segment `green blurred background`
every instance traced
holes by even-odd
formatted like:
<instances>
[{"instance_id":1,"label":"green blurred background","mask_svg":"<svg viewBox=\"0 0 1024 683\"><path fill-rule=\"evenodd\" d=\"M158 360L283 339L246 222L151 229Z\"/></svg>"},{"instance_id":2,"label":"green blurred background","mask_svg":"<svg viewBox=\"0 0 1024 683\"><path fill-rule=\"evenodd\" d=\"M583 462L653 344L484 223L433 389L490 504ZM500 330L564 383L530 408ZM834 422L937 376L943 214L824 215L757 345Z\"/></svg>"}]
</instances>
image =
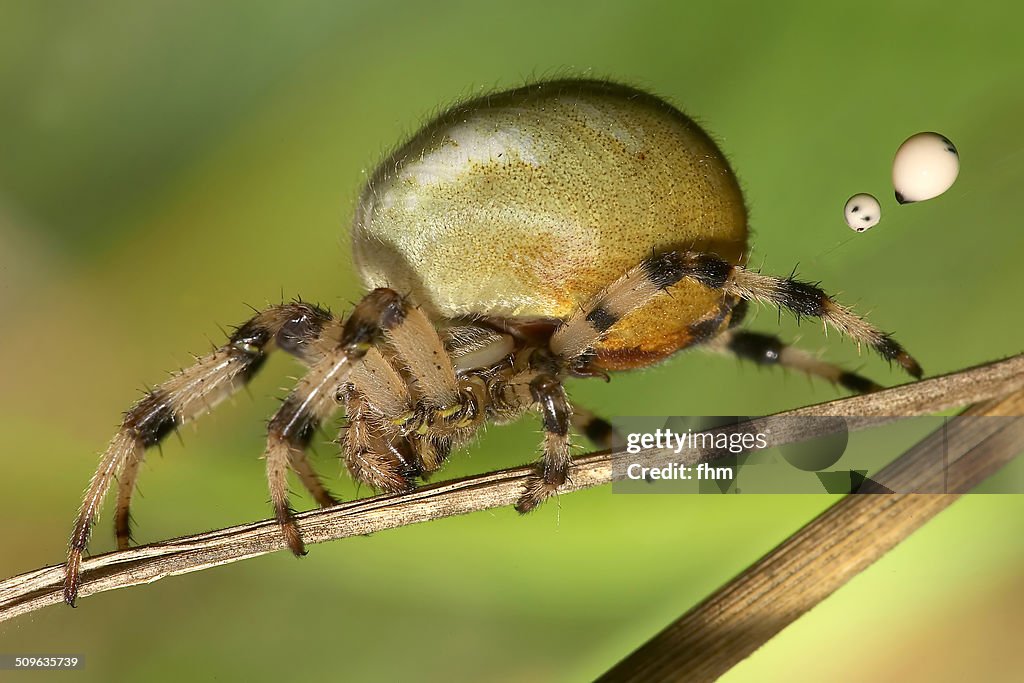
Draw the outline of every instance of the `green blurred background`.
<instances>
[{"instance_id":1,"label":"green blurred background","mask_svg":"<svg viewBox=\"0 0 1024 683\"><path fill-rule=\"evenodd\" d=\"M360 184L379 156L447 102L538 77L578 74L623 79L666 96L713 131L740 174L751 210L755 264L786 275L795 265L896 334L932 375L1021 352L1020 277L1024 49L1019 33L1024 11L1012 3L935 7L934 3L706 3L517 3L153 2L0 3L0 435L3 445L0 574L6 576L60 561L79 497L120 416L139 391L223 337L217 327L243 321L249 308L299 294L342 311L361 294L349 262L346 232ZM81 600L79 609L50 608L0 625L0 652L82 653L88 661L78 680L282 679L547 681L591 679L834 501L829 496L614 496L604 488L567 496L523 520L508 508L317 546L301 562L283 553ZM1018 637L1024 629L1024 500L1019 496L968 496L726 676L725 680L1012 680L1024 669ZM261 454L263 425L298 366L276 356L249 392L150 455L134 511L140 543L265 518L269 511ZM628 414L760 414L834 398L839 392L800 377L690 352L652 370L571 385L571 396L609 416ZM888 175L893 151L905 137L920 130L939 130L959 145L963 173L953 189L937 201L897 208ZM531 420L492 430L444 471L449 477L520 464L537 455L538 424ZM780 333L889 384L905 378L849 343L783 316ZM883 223L857 236L841 220L846 197L864 190L883 200ZM316 462L342 496L356 495L339 466L328 434L317 448ZM93 553L113 548L109 513L93 538ZM779 328L776 313L762 310L750 326L767 332Z\"/></svg>"}]
</instances>

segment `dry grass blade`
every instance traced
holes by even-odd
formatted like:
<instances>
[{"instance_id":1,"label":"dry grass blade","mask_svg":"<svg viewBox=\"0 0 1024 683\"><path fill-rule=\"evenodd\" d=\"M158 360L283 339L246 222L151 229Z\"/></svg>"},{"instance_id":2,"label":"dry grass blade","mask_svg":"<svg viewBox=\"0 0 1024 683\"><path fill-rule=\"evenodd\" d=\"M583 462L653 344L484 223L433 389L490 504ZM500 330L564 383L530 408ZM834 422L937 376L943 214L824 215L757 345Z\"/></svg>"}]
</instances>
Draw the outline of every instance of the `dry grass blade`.
<instances>
[{"instance_id":1,"label":"dry grass blade","mask_svg":"<svg viewBox=\"0 0 1024 683\"><path fill-rule=\"evenodd\" d=\"M601 681L679 681L714 681L958 499L959 493L939 494L848 495L631 654L602 677ZM925 437L876 476L896 489L967 491L991 475L1024 449L1024 389L1007 396L986 401L965 410L961 418ZM930 466L936 453L946 449L949 468L945 473ZM971 416L1015 416L998 420L975 420Z\"/></svg>"},{"instance_id":2,"label":"dry grass blade","mask_svg":"<svg viewBox=\"0 0 1024 683\"><path fill-rule=\"evenodd\" d=\"M408 493L364 499L301 514L296 518L306 543L318 543L486 509L513 505L531 468L521 467L425 486ZM164 577L198 571L285 548L275 521L267 520L91 557L84 562L81 596L156 581ZM1024 389L1024 354L1006 360L869 395L842 399L782 414L787 415L856 415L860 416L921 415L973 403ZM0 581L0 621L60 602L64 568L57 564ZM623 452L604 452L575 459L566 493L611 482L614 461L627 457ZM660 452L652 451L646 454L657 462Z\"/></svg>"}]
</instances>

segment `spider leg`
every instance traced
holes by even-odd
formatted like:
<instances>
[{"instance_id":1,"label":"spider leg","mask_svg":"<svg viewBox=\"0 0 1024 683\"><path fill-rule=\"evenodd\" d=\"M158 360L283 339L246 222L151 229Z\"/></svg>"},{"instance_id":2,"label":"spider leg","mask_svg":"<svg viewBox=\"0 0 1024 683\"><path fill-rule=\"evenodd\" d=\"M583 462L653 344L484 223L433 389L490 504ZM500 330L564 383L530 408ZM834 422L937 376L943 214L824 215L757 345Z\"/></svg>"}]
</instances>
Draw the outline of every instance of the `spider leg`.
<instances>
[{"instance_id":1,"label":"spider leg","mask_svg":"<svg viewBox=\"0 0 1024 683\"><path fill-rule=\"evenodd\" d=\"M316 364L335 353L343 334L342 320L332 318L329 322L325 323L319 331L312 329L303 330L303 334L292 335L291 339L298 344L289 344L286 350L299 347L288 352L302 360L307 367ZM313 497L319 506L324 507L335 505L339 502L324 485L306 455L307 447L296 449L289 449L289 462L302 484ZM322 419L329 419L331 412ZM284 349L286 345L278 343Z\"/></svg>"},{"instance_id":2,"label":"spider leg","mask_svg":"<svg viewBox=\"0 0 1024 683\"><path fill-rule=\"evenodd\" d=\"M460 403L460 387L452 361L435 327L420 308L404 304L401 315L392 317L383 327L384 334L410 372L421 401L430 406L441 409L453 408Z\"/></svg>"},{"instance_id":3,"label":"spider leg","mask_svg":"<svg viewBox=\"0 0 1024 683\"><path fill-rule=\"evenodd\" d=\"M383 344L369 350L354 366L344 393L349 419L340 436L346 465L353 478L380 490L392 492L409 489L417 479L439 469L453 447L467 440L481 424L492 408L489 387L501 365L509 373L514 345L512 337L482 326L466 325L446 328L442 334L420 309L403 300L401 310L382 322ZM505 410L500 415L507 418L514 411Z\"/></svg>"},{"instance_id":4,"label":"spider leg","mask_svg":"<svg viewBox=\"0 0 1024 683\"><path fill-rule=\"evenodd\" d=\"M298 462L306 462L302 469L296 468L305 483L307 475L317 483L312 490L323 487L305 460L304 453L316 431L339 407L335 398L338 386L344 382L350 368L348 354L340 347L314 364L292 392L286 398L269 422L265 454L267 478L276 518L289 548L297 555L305 554L305 548L294 519L294 511L288 499L287 470ZM325 497L333 504L333 500L325 489L318 494Z\"/></svg>"},{"instance_id":5,"label":"spider leg","mask_svg":"<svg viewBox=\"0 0 1024 683\"><path fill-rule=\"evenodd\" d=\"M485 419L485 406L489 403L486 381L471 371L479 365L489 366L512 353L512 338L484 328L465 326L447 331L450 352L438 330L422 310L403 300L400 314L396 314L381 322L388 354L367 354L351 379L356 390L367 402L365 415L375 414L364 428L359 426L349 434L347 460L355 465L355 470L369 471L360 462L373 450L368 443L372 431L383 432L374 438L386 438L393 449L399 433L417 456L415 470L402 465L405 475L421 476L439 469L453 446L465 441ZM386 456L392 467L399 467L400 458ZM457 375L456 362L465 374ZM392 363L401 366L401 374Z\"/></svg>"},{"instance_id":6,"label":"spider leg","mask_svg":"<svg viewBox=\"0 0 1024 683\"><path fill-rule=\"evenodd\" d=\"M750 360L759 365L776 365L793 368L812 376L820 377L855 393L868 393L882 389L879 385L869 379L818 358L813 354L786 344L777 336L747 331L729 329L699 347L721 353L730 354L742 359Z\"/></svg>"},{"instance_id":7,"label":"spider leg","mask_svg":"<svg viewBox=\"0 0 1024 683\"><path fill-rule=\"evenodd\" d=\"M291 469L298 475L300 481L320 507L328 507L338 504L338 500L325 485L307 457L306 449L290 449L289 453ZM323 420L328 421L335 411L331 411L331 415Z\"/></svg>"},{"instance_id":8,"label":"spider leg","mask_svg":"<svg viewBox=\"0 0 1024 683\"><path fill-rule=\"evenodd\" d=\"M885 359L896 362L915 378L923 376L920 366L895 340L840 304L816 285L794 279L771 276L754 272L709 253L672 251L650 257L631 269L588 303L584 309L571 316L552 336L551 349L569 362L583 359L612 326L625 315L652 300L662 292L685 278L738 299L763 301L789 310L798 316L816 317L857 342L871 346Z\"/></svg>"},{"instance_id":9,"label":"spider leg","mask_svg":"<svg viewBox=\"0 0 1024 683\"><path fill-rule=\"evenodd\" d=\"M133 451L126 459L120 471L116 476L118 485L118 492L115 513L115 533L118 549L122 550L130 548L131 543L131 531L132 519L130 509L131 500L135 490L139 470L143 461L142 452Z\"/></svg>"},{"instance_id":10,"label":"spider leg","mask_svg":"<svg viewBox=\"0 0 1024 683\"><path fill-rule=\"evenodd\" d=\"M316 341L323 329L332 319L328 312L305 303L293 303L271 307L257 314L233 333L226 344L196 361L194 365L174 374L132 406L126 414L119 429L105 451L85 493L70 541L65 570L64 599L70 605L74 604L80 581L81 559L105 494L115 476L121 472L115 525L120 547L127 542L129 535L130 502L138 469L145 450L158 444L169 433L181 425L202 415L246 384L263 364L267 352L275 345L304 360L316 355Z\"/></svg>"},{"instance_id":11,"label":"spider leg","mask_svg":"<svg viewBox=\"0 0 1024 683\"><path fill-rule=\"evenodd\" d=\"M340 430L339 438L346 467L354 480L365 483L377 490L393 493L409 489L422 470L422 465L415 462L409 441L400 434L397 425L402 418L413 414L413 404L406 381L378 347L368 350L361 360L355 363L349 378L349 385L343 391L348 423Z\"/></svg>"},{"instance_id":12,"label":"spider leg","mask_svg":"<svg viewBox=\"0 0 1024 683\"><path fill-rule=\"evenodd\" d=\"M415 477L423 472L409 440L383 424L364 396L354 387L350 385L344 391L347 423L340 431L339 438L346 467L354 481L365 483L376 490L391 493L397 493L413 488Z\"/></svg>"},{"instance_id":13,"label":"spider leg","mask_svg":"<svg viewBox=\"0 0 1024 683\"><path fill-rule=\"evenodd\" d=\"M534 509L566 482L571 461L570 452L569 429L573 413L561 382L554 377L546 374L540 374L529 382L529 391L533 402L538 405L541 413L544 432L543 458L538 473L528 479L523 493L515 507L518 512L525 513Z\"/></svg>"},{"instance_id":14,"label":"spider leg","mask_svg":"<svg viewBox=\"0 0 1024 683\"><path fill-rule=\"evenodd\" d=\"M573 407L571 422L573 428L588 439L597 447L601 449L610 449L613 445L615 433L611 423L590 411L577 405Z\"/></svg>"},{"instance_id":15,"label":"spider leg","mask_svg":"<svg viewBox=\"0 0 1024 683\"><path fill-rule=\"evenodd\" d=\"M340 328L340 321L332 317L326 312L304 304L289 304L287 309L271 310L259 314L270 320L281 313L291 318L277 331L276 346L297 358L307 365L324 356L328 349L335 345L335 328ZM115 512L115 532L119 549L128 549L131 539L131 523L130 506L139 470L143 461L142 452L129 454L117 475L118 485L118 494ZM304 450L291 450L290 462L303 484L321 507L332 506L338 502L325 487L309 461ZM213 402L207 402L206 412L213 408ZM270 349L265 347L264 352Z\"/></svg>"},{"instance_id":16,"label":"spider leg","mask_svg":"<svg viewBox=\"0 0 1024 683\"><path fill-rule=\"evenodd\" d=\"M356 480L365 481L377 489L392 492L412 486L415 478L440 468L464 428L464 421L483 417L480 407L482 400L475 384L468 380L460 384L451 355L444 346L436 329L422 310L403 302L401 315L392 316L382 328L388 347L388 358L378 349L371 349L356 365L349 380L352 385L349 426L343 431L341 439L349 472ZM409 380L399 373L394 364L399 364L408 374Z\"/></svg>"},{"instance_id":17,"label":"spider leg","mask_svg":"<svg viewBox=\"0 0 1024 683\"><path fill-rule=\"evenodd\" d=\"M413 404L408 385L396 368L384 356L378 348L370 348L360 362L354 365L349 380L365 401L375 408L381 417L388 416L396 420L413 412Z\"/></svg>"},{"instance_id":18,"label":"spider leg","mask_svg":"<svg viewBox=\"0 0 1024 683\"><path fill-rule=\"evenodd\" d=\"M343 393L354 364L359 364L372 349L372 345L384 330L394 326L404 317L405 305L400 296L391 289L380 288L372 291L360 301L344 324L339 342L323 354L284 401L269 423L265 455L268 483L276 518L288 546L296 556L305 554L305 546L294 519L294 511L288 499L287 471L289 463L294 463L304 452L317 428L338 409L338 396Z\"/></svg>"},{"instance_id":19,"label":"spider leg","mask_svg":"<svg viewBox=\"0 0 1024 683\"><path fill-rule=\"evenodd\" d=\"M275 333L274 344L308 365L324 355L335 343L335 328L340 328L340 321L331 317L329 313L306 304L296 303L270 309L258 315L273 323L284 315L287 319ZM115 530L119 549L127 549L130 545L130 505L138 472L143 460L141 452L135 457L129 456L118 474L118 495L115 516ZM303 450L293 450L290 454L292 467L320 506L330 506L338 502L328 491L312 467ZM212 409L213 403L207 400L206 411ZM269 345L263 348L265 353L268 349Z\"/></svg>"},{"instance_id":20,"label":"spider leg","mask_svg":"<svg viewBox=\"0 0 1024 683\"><path fill-rule=\"evenodd\" d=\"M855 393L869 393L883 388L871 380L834 364L822 360L812 354L789 345L776 336L737 330L747 316L749 301L740 300L732 307L729 329L699 342L701 348L752 361L759 365L776 365L797 369L811 376L820 377Z\"/></svg>"}]
</instances>

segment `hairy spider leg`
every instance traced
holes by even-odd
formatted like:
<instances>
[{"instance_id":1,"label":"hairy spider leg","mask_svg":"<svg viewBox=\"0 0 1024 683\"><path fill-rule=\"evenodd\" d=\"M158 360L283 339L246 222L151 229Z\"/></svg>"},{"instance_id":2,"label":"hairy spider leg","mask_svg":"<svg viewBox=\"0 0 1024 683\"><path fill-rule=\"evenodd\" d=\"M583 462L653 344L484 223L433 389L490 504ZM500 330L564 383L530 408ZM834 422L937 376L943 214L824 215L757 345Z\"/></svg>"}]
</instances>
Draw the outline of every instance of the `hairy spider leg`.
<instances>
[{"instance_id":1,"label":"hairy spider leg","mask_svg":"<svg viewBox=\"0 0 1024 683\"><path fill-rule=\"evenodd\" d=\"M318 343L325 328L334 321L330 313L318 307L300 302L270 306L235 330L226 344L197 360L195 364L178 372L150 391L127 411L120 427L104 453L85 493L71 537L65 571L64 599L73 606L79 588L81 559L106 492L115 476L119 478L115 531L121 548L127 547L130 539L130 503L144 451L160 443L164 437L179 426L204 414L248 383L262 365L268 352L275 346L309 363L324 352ZM312 480L304 477L306 485L312 485ZM328 503L321 493L321 502Z\"/></svg>"},{"instance_id":2,"label":"hairy spider leg","mask_svg":"<svg viewBox=\"0 0 1024 683\"><path fill-rule=\"evenodd\" d=\"M784 308L799 316L815 317L857 342L869 345L885 359L896 362L913 377L920 378L923 373L918 363L892 338L836 301L815 284L799 281L792 277L782 278L754 272L709 253L670 251L647 258L626 273L595 297L581 310L573 314L554 334L551 341L552 350L570 363L584 361L594 345L625 315L651 301L669 287L686 278L741 300L757 300Z\"/></svg>"}]
</instances>

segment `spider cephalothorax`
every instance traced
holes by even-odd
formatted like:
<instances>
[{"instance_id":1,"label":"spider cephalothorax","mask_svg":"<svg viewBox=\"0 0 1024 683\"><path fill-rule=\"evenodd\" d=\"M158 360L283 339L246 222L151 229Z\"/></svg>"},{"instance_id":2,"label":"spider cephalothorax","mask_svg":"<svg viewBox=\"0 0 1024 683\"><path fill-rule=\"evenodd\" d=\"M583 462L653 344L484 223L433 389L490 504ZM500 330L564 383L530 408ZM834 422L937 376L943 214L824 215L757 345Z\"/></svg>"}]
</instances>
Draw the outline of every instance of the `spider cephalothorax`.
<instances>
[{"instance_id":1,"label":"spider cephalothorax","mask_svg":"<svg viewBox=\"0 0 1024 683\"><path fill-rule=\"evenodd\" d=\"M647 366L694 344L768 364L794 367L861 392L877 388L872 382L782 344L776 337L737 330L750 300L760 300L825 322L920 378L921 368L895 341L835 301L816 285L746 270L747 216L736 179L720 151L699 126L663 100L629 87L600 81L564 80L531 85L459 104L430 123L380 165L363 191L352 232L354 261L369 291L344 320L303 301L269 307L236 329L225 345L163 382L128 411L88 488L72 536L66 569L65 600L72 605L78 592L81 558L103 496L116 476L118 487L115 527L120 548L129 544L129 508L144 450L246 384L275 346L299 359L308 370L269 422L265 458L272 503L286 542L295 554L306 552L288 500L287 473L291 468L322 507L336 503L306 459L305 451L317 429L343 408L342 456L352 477L381 491L400 492L441 467L452 449L466 442L486 422L508 422L531 410L540 413L544 431L543 457L516 506L525 513L556 492L568 477L571 426L606 447L612 432L608 423L569 403L563 384L568 377L608 376L607 372Z\"/></svg>"}]
</instances>

